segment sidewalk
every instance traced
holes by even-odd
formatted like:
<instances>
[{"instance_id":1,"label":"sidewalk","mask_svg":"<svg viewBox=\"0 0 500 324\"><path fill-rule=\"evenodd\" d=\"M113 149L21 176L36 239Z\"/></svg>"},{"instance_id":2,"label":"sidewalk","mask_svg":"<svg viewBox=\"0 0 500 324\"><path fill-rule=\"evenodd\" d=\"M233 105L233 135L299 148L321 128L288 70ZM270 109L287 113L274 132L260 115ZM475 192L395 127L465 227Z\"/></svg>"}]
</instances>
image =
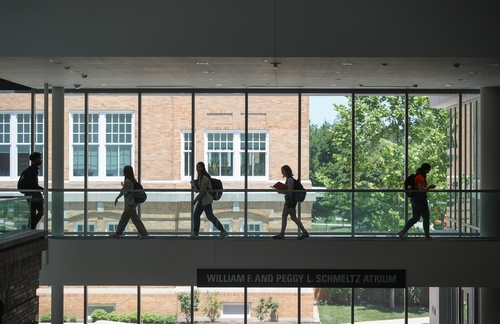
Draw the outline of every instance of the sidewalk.
<instances>
[{"instance_id":1,"label":"sidewalk","mask_svg":"<svg viewBox=\"0 0 500 324\"><path fill-rule=\"evenodd\" d=\"M362 324L405 324L404 319L398 319L394 320L389 320L375 321L357 322L355 323ZM421 318L409 318L408 320L408 324L430 324L429 317L423 317Z\"/></svg>"}]
</instances>

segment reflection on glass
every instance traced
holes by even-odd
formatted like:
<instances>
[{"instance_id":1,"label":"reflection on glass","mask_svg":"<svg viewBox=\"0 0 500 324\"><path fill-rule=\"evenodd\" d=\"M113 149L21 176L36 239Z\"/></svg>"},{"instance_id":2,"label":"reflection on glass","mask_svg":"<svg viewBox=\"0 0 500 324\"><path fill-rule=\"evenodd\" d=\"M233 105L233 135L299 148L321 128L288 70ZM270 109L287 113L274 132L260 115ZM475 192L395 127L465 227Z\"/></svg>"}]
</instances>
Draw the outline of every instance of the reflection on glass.
<instances>
[{"instance_id":1,"label":"reflection on glass","mask_svg":"<svg viewBox=\"0 0 500 324\"><path fill-rule=\"evenodd\" d=\"M371 234L397 232L405 224L401 223L404 218L404 193L398 192L354 192L354 224L356 233ZM422 226L414 226L418 229L412 231L423 232Z\"/></svg>"},{"instance_id":2,"label":"reflection on glass","mask_svg":"<svg viewBox=\"0 0 500 324\"><path fill-rule=\"evenodd\" d=\"M1 237L10 233L11 234L18 231L30 230L29 224L30 220L30 208L29 203L30 201L22 197L9 197L0 197L0 237Z\"/></svg>"},{"instance_id":3,"label":"reflection on glass","mask_svg":"<svg viewBox=\"0 0 500 324\"><path fill-rule=\"evenodd\" d=\"M312 210L312 219L311 230L317 235L347 235L351 233L352 207L351 209L352 195L350 192L316 192L317 198L313 203Z\"/></svg>"}]
</instances>

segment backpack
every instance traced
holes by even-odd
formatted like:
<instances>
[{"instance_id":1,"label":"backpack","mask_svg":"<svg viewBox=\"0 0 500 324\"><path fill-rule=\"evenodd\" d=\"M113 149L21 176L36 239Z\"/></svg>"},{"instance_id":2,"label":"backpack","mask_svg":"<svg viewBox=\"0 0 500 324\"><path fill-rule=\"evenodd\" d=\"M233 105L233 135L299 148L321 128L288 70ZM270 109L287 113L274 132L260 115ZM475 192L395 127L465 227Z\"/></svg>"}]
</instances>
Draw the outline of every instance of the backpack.
<instances>
[{"instance_id":1,"label":"backpack","mask_svg":"<svg viewBox=\"0 0 500 324\"><path fill-rule=\"evenodd\" d=\"M212 195L213 199L217 201L218 200L220 199L223 193L223 186L221 180L213 178L211 178L211 184L212 188L214 191L211 191L210 194ZM216 189L218 191L215 191Z\"/></svg>"},{"instance_id":2,"label":"backpack","mask_svg":"<svg viewBox=\"0 0 500 324\"><path fill-rule=\"evenodd\" d=\"M17 188L19 189L20 193L25 194L28 192L21 189L30 189L29 183L29 179L26 178L25 175L26 170L23 170L21 174L17 184Z\"/></svg>"},{"instance_id":3,"label":"backpack","mask_svg":"<svg viewBox=\"0 0 500 324\"><path fill-rule=\"evenodd\" d=\"M138 181L134 182L134 190L133 194L135 203L140 204L140 203L144 203L147 199L147 195L143 188L143 187Z\"/></svg>"},{"instance_id":4,"label":"backpack","mask_svg":"<svg viewBox=\"0 0 500 324\"><path fill-rule=\"evenodd\" d=\"M301 183L299 179L295 179L294 182L294 186L293 190L294 190L293 196L295 201L299 202L303 202L305 199L307 193L305 189Z\"/></svg>"},{"instance_id":5,"label":"backpack","mask_svg":"<svg viewBox=\"0 0 500 324\"><path fill-rule=\"evenodd\" d=\"M415 193L411 191L414 190L415 190L415 174L411 174L405 179L404 184L404 186L405 192L408 197L412 197L414 194Z\"/></svg>"}]
</instances>

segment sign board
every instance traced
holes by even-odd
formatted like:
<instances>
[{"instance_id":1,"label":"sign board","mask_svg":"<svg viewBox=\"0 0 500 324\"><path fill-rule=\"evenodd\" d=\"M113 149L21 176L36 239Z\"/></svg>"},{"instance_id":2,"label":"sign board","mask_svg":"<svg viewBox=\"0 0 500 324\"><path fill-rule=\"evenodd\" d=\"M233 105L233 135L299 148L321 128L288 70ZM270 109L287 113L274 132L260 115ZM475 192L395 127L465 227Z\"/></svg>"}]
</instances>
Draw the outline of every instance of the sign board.
<instances>
[{"instance_id":1,"label":"sign board","mask_svg":"<svg viewBox=\"0 0 500 324\"><path fill-rule=\"evenodd\" d=\"M333 270L325 269L264 269L198 269L197 274L197 286L200 287L327 287L380 288L405 288L406 284L406 270L359 270L349 269L341 270L337 269Z\"/></svg>"}]
</instances>

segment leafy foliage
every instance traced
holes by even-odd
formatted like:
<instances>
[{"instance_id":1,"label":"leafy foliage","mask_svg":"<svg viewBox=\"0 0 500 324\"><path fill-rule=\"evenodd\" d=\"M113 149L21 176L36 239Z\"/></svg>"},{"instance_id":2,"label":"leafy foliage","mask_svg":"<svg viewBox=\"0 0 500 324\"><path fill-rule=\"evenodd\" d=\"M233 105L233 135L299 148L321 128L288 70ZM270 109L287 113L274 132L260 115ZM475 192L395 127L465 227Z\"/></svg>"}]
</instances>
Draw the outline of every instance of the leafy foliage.
<instances>
[{"instance_id":1,"label":"leafy foliage","mask_svg":"<svg viewBox=\"0 0 500 324\"><path fill-rule=\"evenodd\" d=\"M176 295L180 303L181 310L185 315L186 320L188 323L191 322L191 316L192 318L191 309L191 294L182 292ZM195 289L193 298L194 300L193 306L195 312L199 310L199 302L200 304L199 295L199 291Z\"/></svg>"},{"instance_id":2,"label":"leafy foliage","mask_svg":"<svg viewBox=\"0 0 500 324\"><path fill-rule=\"evenodd\" d=\"M279 308L279 303L274 301L272 296L271 296L266 300L263 298L261 298L259 304L252 310L255 312L257 319L262 322L262 321L266 320L266 315L270 313L276 313L278 308Z\"/></svg>"},{"instance_id":3,"label":"leafy foliage","mask_svg":"<svg viewBox=\"0 0 500 324\"><path fill-rule=\"evenodd\" d=\"M337 115L333 122L310 126L310 178L314 186L323 186L330 189L392 189L401 190L403 186L405 167L405 96L356 96L353 109L349 100L347 105L333 104ZM354 211L351 207L352 195L348 192L326 192L324 197L313 205L313 219L330 219L339 217L349 221L353 215L356 232L396 231L404 224L404 193L380 191L355 192L354 197ZM434 166L429 176L440 188L446 188L446 174L449 163L448 152L449 140L449 111L429 108L429 97L408 97L408 159L411 173L425 161ZM443 194L436 193L428 200L441 201L447 198Z\"/></svg>"},{"instance_id":4,"label":"leafy foliage","mask_svg":"<svg viewBox=\"0 0 500 324\"><path fill-rule=\"evenodd\" d=\"M100 320L113 321L127 323L137 323L138 316L137 312L127 313L123 313L119 314L114 311L109 313L102 309L97 309L92 312L91 317L93 322ZM148 312L141 315L142 323L150 323L167 324L176 323L176 317L172 315L168 315L164 316Z\"/></svg>"},{"instance_id":5,"label":"leafy foliage","mask_svg":"<svg viewBox=\"0 0 500 324\"><path fill-rule=\"evenodd\" d=\"M215 322L220 316L220 309L222 305L222 301L221 303L217 298L218 296L218 292L209 292L207 293L206 304L202 310L205 315L212 321L210 322Z\"/></svg>"},{"instance_id":6,"label":"leafy foliage","mask_svg":"<svg viewBox=\"0 0 500 324\"><path fill-rule=\"evenodd\" d=\"M269 313L269 309L266 305L265 300L264 298L261 298L259 303L255 308L254 306L253 310L255 313L258 320L262 322L263 321L266 319L266 315Z\"/></svg>"}]
</instances>

